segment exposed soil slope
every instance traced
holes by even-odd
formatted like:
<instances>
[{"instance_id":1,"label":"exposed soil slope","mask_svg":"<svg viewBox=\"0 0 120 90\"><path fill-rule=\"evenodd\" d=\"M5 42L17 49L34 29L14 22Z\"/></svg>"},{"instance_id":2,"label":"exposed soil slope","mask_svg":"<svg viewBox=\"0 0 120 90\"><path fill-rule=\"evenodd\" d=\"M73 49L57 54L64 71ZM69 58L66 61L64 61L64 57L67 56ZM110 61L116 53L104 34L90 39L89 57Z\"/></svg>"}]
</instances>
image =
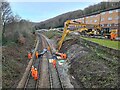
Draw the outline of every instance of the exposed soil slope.
<instances>
[{"instance_id":1,"label":"exposed soil slope","mask_svg":"<svg viewBox=\"0 0 120 90\"><path fill-rule=\"evenodd\" d=\"M69 74L73 76L74 77L77 84L83 85L83 87L88 88L108 88L119 87L118 82L119 82L118 75L118 68L119 64L118 62L118 58L113 55L108 54L107 52L102 52L104 51L99 48L97 49L94 47L92 47L86 43L82 42L80 41L82 40L73 40L71 39L64 42L62 47L61 52L66 52L68 56L68 61L70 66L69 70Z\"/></svg>"},{"instance_id":2,"label":"exposed soil slope","mask_svg":"<svg viewBox=\"0 0 120 90\"><path fill-rule=\"evenodd\" d=\"M26 43L24 45L20 45L15 43L12 43L8 45L3 47L2 50L2 55L3 53L2 58L2 87L5 88L13 88L17 86L18 82L21 78L27 65L27 64L29 61L27 58L27 51L29 51L34 48L34 43L35 37L33 36L30 37L32 38L26 38Z\"/></svg>"}]
</instances>

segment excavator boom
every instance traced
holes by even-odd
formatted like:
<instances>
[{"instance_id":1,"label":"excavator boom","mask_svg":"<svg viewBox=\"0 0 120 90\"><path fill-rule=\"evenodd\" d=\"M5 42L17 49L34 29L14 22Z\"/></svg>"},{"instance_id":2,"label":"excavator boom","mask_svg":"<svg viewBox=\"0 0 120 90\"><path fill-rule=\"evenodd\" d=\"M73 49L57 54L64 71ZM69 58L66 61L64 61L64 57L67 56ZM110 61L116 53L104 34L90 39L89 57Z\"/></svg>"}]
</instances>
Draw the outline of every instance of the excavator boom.
<instances>
[{"instance_id":1,"label":"excavator boom","mask_svg":"<svg viewBox=\"0 0 120 90\"><path fill-rule=\"evenodd\" d=\"M101 27L99 25L85 24L80 22L69 20L67 20L64 24L64 30L61 38L59 42L58 43L58 53L59 51L60 50L64 40L67 35L72 32L81 32L79 33L86 31L88 31L88 27L87 29L86 26L94 26L94 29L97 30L97 29L101 30ZM68 29L69 25L72 25L76 27L81 27L77 30L70 30Z\"/></svg>"}]
</instances>

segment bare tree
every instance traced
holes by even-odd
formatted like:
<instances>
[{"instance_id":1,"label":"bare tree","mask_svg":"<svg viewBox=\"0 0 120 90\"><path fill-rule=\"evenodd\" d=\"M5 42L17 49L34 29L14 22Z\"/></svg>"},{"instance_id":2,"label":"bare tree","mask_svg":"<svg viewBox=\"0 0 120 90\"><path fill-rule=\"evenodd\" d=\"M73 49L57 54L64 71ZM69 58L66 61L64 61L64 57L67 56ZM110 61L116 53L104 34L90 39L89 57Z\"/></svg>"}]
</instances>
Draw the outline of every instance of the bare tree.
<instances>
[{"instance_id":1,"label":"bare tree","mask_svg":"<svg viewBox=\"0 0 120 90\"><path fill-rule=\"evenodd\" d=\"M13 15L13 20L11 21L20 22L21 18L19 15L15 15L14 17Z\"/></svg>"},{"instance_id":2,"label":"bare tree","mask_svg":"<svg viewBox=\"0 0 120 90\"><path fill-rule=\"evenodd\" d=\"M1 12L1 8L2 4L0 1L0 44L2 43L2 20L1 16L2 16ZM0 46L1 46L2 45L0 45Z\"/></svg>"},{"instance_id":3,"label":"bare tree","mask_svg":"<svg viewBox=\"0 0 120 90\"><path fill-rule=\"evenodd\" d=\"M12 18L13 18L12 13L12 11L10 5L7 1L3 1L2 3L1 1L1 7L0 8L1 12L2 24L3 26L2 33L3 37L5 32L5 27L7 23L10 23Z\"/></svg>"},{"instance_id":4,"label":"bare tree","mask_svg":"<svg viewBox=\"0 0 120 90\"><path fill-rule=\"evenodd\" d=\"M0 33L2 30L2 12L1 14L2 9L1 11L2 2L0 2Z\"/></svg>"}]
</instances>

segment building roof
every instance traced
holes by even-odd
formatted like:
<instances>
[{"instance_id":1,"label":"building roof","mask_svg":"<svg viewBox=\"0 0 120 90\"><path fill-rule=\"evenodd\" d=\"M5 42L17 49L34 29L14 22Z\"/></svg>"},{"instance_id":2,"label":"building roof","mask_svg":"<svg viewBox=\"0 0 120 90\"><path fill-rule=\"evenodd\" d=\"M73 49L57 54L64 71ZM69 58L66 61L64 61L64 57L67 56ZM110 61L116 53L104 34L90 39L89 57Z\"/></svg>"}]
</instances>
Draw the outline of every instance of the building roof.
<instances>
[{"instance_id":1,"label":"building roof","mask_svg":"<svg viewBox=\"0 0 120 90\"><path fill-rule=\"evenodd\" d=\"M112 11L113 10L120 9L120 7L116 7L118 8L111 8L103 10L97 11L98 12L93 12L93 13L81 16L80 18L86 17L94 15L99 14L103 12Z\"/></svg>"}]
</instances>

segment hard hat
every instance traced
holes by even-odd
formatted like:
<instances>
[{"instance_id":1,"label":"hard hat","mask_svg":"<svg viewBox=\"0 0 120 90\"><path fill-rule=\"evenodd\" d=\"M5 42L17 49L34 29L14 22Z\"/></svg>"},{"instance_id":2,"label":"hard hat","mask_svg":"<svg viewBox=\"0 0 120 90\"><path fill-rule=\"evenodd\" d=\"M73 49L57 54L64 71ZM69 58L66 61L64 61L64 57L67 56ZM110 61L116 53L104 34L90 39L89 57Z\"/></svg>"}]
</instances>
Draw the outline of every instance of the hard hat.
<instances>
[{"instance_id":1,"label":"hard hat","mask_svg":"<svg viewBox=\"0 0 120 90\"><path fill-rule=\"evenodd\" d=\"M37 70L37 68L34 69Z\"/></svg>"},{"instance_id":2,"label":"hard hat","mask_svg":"<svg viewBox=\"0 0 120 90\"><path fill-rule=\"evenodd\" d=\"M34 68L34 66L31 67Z\"/></svg>"}]
</instances>

